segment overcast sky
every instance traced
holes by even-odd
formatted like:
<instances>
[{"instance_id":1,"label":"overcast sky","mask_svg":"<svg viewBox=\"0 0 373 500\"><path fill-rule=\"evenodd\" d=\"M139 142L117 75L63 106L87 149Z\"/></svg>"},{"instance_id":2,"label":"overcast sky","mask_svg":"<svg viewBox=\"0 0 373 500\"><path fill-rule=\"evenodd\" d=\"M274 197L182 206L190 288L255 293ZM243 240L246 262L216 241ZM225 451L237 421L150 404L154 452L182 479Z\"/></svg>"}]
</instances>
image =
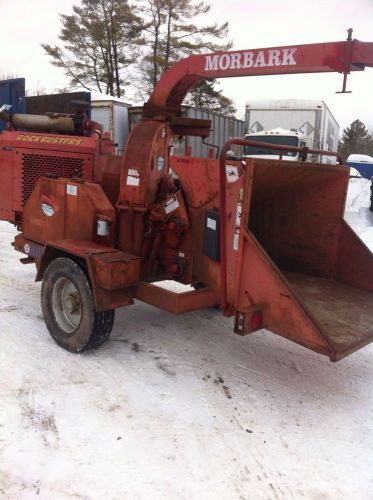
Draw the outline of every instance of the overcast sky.
<instances>
[{"instance_id":1,"label":"overcast sky","mask_svg":"<svg viewBox=\"0 0 373 500\"><path fill-rule=\"evenodd\" d=\"M354 29L353 37L363 41L373 41L373 0L313 0L308 2L291 0L214 0L209 14L205 16L205 23L229 21L230 37L234 42L234 50L344 40L350 27ZM9 74L26 77L26 87L31 90L38 87L53 92L55 88L67 86L67 81L61 70L53 67L41 48L40 43L57 43L60 26L59 13L70 13L72 5L78 4L78 0L0 0L1 14L1 45L0 72L2 76ZM268 76L224 79L219 80L226 96L233 98L241 117L244 112L245 102L249 99L286 98L321 99L325 101L342 128L346 127L356 118L362 120L368 128L373 129L373 109L372 102L373 80L373 67L361 72L352 73L348 80L348 88L352 94L335 94L342 87L342 76L338 74L319 74Z\"/></svg>"}]
</instances>

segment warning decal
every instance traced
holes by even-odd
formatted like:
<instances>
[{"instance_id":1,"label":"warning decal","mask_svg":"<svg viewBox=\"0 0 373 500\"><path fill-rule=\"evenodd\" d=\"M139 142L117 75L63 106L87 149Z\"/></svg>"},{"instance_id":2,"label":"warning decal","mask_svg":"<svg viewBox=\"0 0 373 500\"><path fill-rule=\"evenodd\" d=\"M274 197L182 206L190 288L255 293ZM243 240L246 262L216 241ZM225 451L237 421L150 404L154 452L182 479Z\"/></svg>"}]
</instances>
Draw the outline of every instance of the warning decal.
<instances>
[{"instance_id":1,"label":"warning decal","mask_svg":"<svg viewBox=\"0 0 373 500\"><path fill-rule=\"evenodd\" d=\"M173 197L167 200L164 204L164 206L166 214L168 214L175 210L179 207L179 204L176 198L176 196L173 196Z\"/></svg>"},{"instance_id":2,"label":"warning decal","mask_svg":"<svg viewBox=\"0 0 373 500\"><path fill-rule=\"evenodd\" d=\"M239 177L238 168L235 166L227 165L226 168L227 180L229 183L233 183L237 181Z\"/></svg>"},{"instance_id":3,"label":"warning decal","mask_svg":"<svg viewBox=\"0 0 373 500\"><path fill-rule=\"evenodd\" d=\"M140 175L138 170L134 168L129 168L128 170L127 181L127 185L132 186L139 186L140 184Z\"/></svg>"}]
</instances>

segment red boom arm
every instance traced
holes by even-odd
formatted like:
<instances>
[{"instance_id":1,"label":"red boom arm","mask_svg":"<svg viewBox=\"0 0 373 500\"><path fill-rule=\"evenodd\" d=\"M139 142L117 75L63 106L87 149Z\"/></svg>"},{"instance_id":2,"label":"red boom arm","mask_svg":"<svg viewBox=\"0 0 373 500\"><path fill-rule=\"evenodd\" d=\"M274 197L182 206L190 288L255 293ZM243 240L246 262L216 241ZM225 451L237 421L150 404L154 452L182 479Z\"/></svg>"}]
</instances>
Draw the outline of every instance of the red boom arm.
<instances>
[{"instance_id":1,"label":"red boom arm","mask_svg":"<svg viewBox=\"0 0 373 500\"><path fill-rule=\"evenodd\" d=\"M182 101L190 89L203 79L245 76L306 73L331 72L337 72L345 74L343 88L345 92L346 75L352 71L359 71L364 70L366 66L373 66L373 43L362 42L350 39L352 30L349 30L349 37L348 41L299 45L239 51L222 52L206 55L199 55L191 56L175 64L164 73L144 107L144 116L149 118L160 116L171 118L174 125L181 125L185 131L188 126L193 126L192 122L187 123L184 119L179 119ZM201 122L199 133L205 126ZM195 135L207 135L196 133Z\"/></svg>"}]
</instances>

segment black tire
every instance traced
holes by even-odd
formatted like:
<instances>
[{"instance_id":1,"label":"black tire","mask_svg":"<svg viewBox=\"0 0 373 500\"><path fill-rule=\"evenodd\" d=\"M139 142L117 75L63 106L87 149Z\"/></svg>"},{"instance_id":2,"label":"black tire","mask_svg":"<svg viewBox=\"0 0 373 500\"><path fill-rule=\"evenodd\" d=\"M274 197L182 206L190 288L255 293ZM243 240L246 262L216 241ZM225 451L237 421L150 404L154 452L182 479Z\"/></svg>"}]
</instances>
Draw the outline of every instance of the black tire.
<instances>
[{"instance_id":1,"label":"black tire","mask_svg":"<svg viewBox=\"0 0 373 500\"><path fill-rule=\"evenodd\" d=\"M191 285L195 290L198 290L206 287L204 283L200 282L196 282Z\"/></svg>"},{"instance_id":2,"label":"black tire","mask_svg":"<svg viewBox=\"0 0 373 500\"><path fill-rule=\"evenodd\" d=\"M114 323L115 310L109 310L102 312L96 312L94 305L90 284L87 277L84 264L65 257L59 257L49 264L44 274L41 291L41 303L44 319L49 333L58 345L71 352L77 353L100 346L106 341L110 334Z\"/></svg>"}]
</instances>

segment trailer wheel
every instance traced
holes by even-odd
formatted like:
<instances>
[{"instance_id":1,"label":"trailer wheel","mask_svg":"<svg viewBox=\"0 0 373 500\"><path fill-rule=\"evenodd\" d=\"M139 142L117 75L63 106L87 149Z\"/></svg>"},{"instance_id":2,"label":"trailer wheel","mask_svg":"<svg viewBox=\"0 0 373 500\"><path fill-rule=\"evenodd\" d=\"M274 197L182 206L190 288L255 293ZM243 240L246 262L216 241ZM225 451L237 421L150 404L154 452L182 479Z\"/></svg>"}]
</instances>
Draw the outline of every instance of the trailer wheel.
<instances>
[{"instance_id":1,"label":"trailer wheel","mask_svg":"<svg viewBox=\"0 0 373 500\"><path fill-rule=\"evenodd\" d=\"M195 282L197 283L193 283L191 286L196 290L202 289L206 287L204 283L200 282Z\"/></svg>"},{"instance_id":2,"label":"trailer wheel","mask_svg":"<svg viewBox=\"0 0 373 500\"><path fill-rule=\"evenodd\" d=\"M44 319L50 334L57 344L67 350L76 353L98 347L106 341L110 334L113 326L115 311L109 310L102 312L96 312L93 301L91 289L85 270L84 264L78 263L69 258L59 256L48 265L43 277L41 293L41 303Z\"/></svg>"}]
</instances>

